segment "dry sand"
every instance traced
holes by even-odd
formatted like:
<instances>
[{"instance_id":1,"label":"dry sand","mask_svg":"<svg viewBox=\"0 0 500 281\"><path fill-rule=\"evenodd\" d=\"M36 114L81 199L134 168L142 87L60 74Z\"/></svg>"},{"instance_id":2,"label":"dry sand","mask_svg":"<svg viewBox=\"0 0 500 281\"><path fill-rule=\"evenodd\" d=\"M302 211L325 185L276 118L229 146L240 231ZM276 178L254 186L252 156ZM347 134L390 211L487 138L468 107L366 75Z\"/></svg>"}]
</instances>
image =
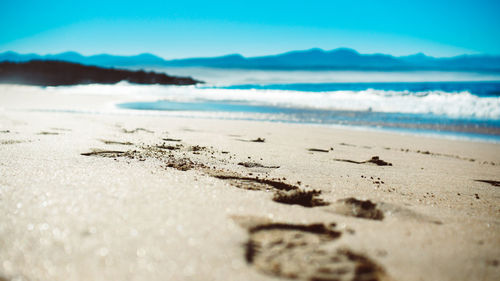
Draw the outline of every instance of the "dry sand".
<instances>
[{"instance_id":1,"label":"dry sand","mask_svg":"<svg viewBox=\"0 0 500 281\"><path fill-rule=\"evenodd\" d=\"M0 93L0 280L276 280L280 279L318 280L500 280L500 144L494 144L409 136L387 133L261 122L193 119L143 115L70 113L65 110L96 110L117 100L114 96L36 94L29 91L4 91Z\"/></svg>"}]
</instances>

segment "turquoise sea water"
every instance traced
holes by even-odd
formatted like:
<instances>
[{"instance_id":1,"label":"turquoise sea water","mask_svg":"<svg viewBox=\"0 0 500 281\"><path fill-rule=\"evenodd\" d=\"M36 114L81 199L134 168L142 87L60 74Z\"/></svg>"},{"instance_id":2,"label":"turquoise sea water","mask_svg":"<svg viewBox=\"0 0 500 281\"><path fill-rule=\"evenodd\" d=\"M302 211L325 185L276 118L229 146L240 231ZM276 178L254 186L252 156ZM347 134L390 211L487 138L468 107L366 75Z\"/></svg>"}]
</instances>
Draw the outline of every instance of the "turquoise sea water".
<instances>
[{"instance_id":1,"label":"turquoise sea water","mask_svg":"<svg viewBox=\"0 0 500 281\"><path fill-rule=\"evenodd\" d=\"M123 103L119 106L126 109L180 112L202 112L207 114L214 113L223 113L224 118L235 119L249 119L312 124L360 126L416 133L428 133L496 141L500 141L500 81L478 81L468 82L369 82L333 83L293 83L271 84L243 84L227 85L222 87L202 86L165 96L157 101Z\"/></svg>"}]
</instances>

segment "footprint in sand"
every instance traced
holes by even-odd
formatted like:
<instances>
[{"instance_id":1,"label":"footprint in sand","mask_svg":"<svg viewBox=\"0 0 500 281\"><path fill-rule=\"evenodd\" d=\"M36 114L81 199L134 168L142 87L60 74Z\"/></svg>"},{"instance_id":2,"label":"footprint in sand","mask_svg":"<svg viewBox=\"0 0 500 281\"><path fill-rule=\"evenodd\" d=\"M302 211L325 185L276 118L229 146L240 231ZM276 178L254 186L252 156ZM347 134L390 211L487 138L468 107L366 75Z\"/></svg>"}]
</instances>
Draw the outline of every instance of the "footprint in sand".
<instances>
[{"instance_id":1,"label":"footprint in sand","mask_svg":"<svg viewBox=\"0 0 500 281\"><path fill-rule=\"evenodd\" d=\"M95 156L109 158L118 158L122 157L130 159L135 159L141 161L146 161L146 159L157 159L164 163L166 168L174 168L178 170L185 171L197 168L207 168L202 164L198 164L186 157L176 157L171 152L181 150L184 146L180 144L173 146L162 144L161 145L140 147L137 149L125 151L113 150L91 149L91 152L80 153L84 156ZM122 145L126 143L118 143Z\"/></svg>"},{"instance_id":2,"label":"footprint in sand","mask_svg":"<svg viewBox=\"0 0 500 281\"><path fill-rule=\"evenodd\" d=\"M242 189L258 191L274 191L273 201L284 204L295 205L299 205L305 207L315 207L328 205L328 203L319 198L321 191L317 190L302 190L297 186L289 184L277 179L272 179L253 177L248 177L242 176L236 173L223 172L219 171L208 170L206 173L211 176L226 181L231 185Z\"/></svg>"},{"instance_id":3,"label":"footprint in sand","mask_svg":"<svg viewBox=\"0 0 500 281\"><path fill-rule=\"evenodd\" d=\"M249 190L274 191L278 190L285 191L295 190L299 188L298 187L275 179L271 179L255 177L250 177L242 176L234 172L222 171L217 170L211 171L206 171L207 175L226 181L233 186L244 189Z\"/></svg>"},{"instance_id":4,"label":"footprint in sand","mask_svg":"<svg viewBox=\"0 0 500 281\"><path fill-rule=\"evenodd\" d=\"M352 197L348 198L339 200L331 205L330 211L341 215L376 220L383 220L384 216L383 211L378 208L376 204L369 200L359 200L355 198Z\"/></svg>"},{"instance_id":5,"label":"footprint in sand","mask_svg":"<svg viewBox=\"0 0 500 281\"><path fill-rule=\"evenodd\" d=\"M341 199L333 203L330 203L330 206L325 209L325 211L346 216L375 220L383 220L387 215L394 217L407 220L407 219L440 225L442 222L432 217L418 213L409 209L389 203L379 202L376 203L369 200L361 200L351 197L349 198Z\"/></svg>"},{"instance_id":6,"label":"footprint in sand","mask_svg":"<svg viewBox=\"0 0 500 281\"><path fill-rule=\"evenodd\" d=\"M90 152L80 154L84 156L95 156L111 158L125 157L131 159L137 159L140 161L144 161L149 158L155 158L164 163L166 168L174 168L181 171L187 171L192 169L196 169L209 176L225 181L235 187L247 190L260 191L269 191L274 192L272 200L278 203L292 205L298 205L310 208L330 205L331 204L320 198L321 190L303 190L298 186L286 183L280 179L274 179L244 176L235 172L208 168L204 163L198 163L185 156L180 157L176 157L176 151L182 151L185 147L181 144L171 145L161 144L161 145L141 147L137 150L120 151L116 150L106 150L94 149ZM379 210L365 209L375 205L369 201L363 202L353 198L342 202L342 204L333 204L329 210L333 212L345 215L359 217L375 219L383 219L383 213ZM261 164L250 162L241 162L237 164L245 167L274 168L279 168L276 166L265 166ZM199 151L206 150L206 147L196 146L191 146L186 149L194 153ZM107 143L117 143L110 141L104 141Z\"/></svg>"},{"instance_id":7,"label":"footprint in sand","mask_svg":"<svg viewBox=\"0 0 500 281\"><path fill-rule=\"evenodd\" d=\"M237 223L248 230L249 237L245 247L245 258L249 264L262 273L277 277L301 280L336 280L340 281L355 280L390 280L382 267L377 264L369 258L345 248L332 248L332 242L340 238L342 233L335 229L335 224L298 224L274 223L248 217L233 217Z\"/></svg>"},{"instance_id":8,"label":"footprint in sand","mask_svg":"<svg viewBox=\"0 0 500 281\"><path fill-rule=\"evenodd\" d=\"M247 190L260 191L268 191L273 192L272 200L278 203L292 205L298 205L309 208L314 207L320 207L325 211L342 215L375 220L382 220L388 214L396 218L411 219L419 221L441 224L441 222L431 217L425 216L405 208L398 206L381 202L374 203L369 200L359 200L355 198L351 198L341 199L333 203L325 201L320 197L322 191L318 190L304 190L295 185L284 182L282 179L244 176L236 172L211 168L206 164L198 162L186 156L185 151L189 151L193 153L207 150L207 147L195 146L190 146L186 148L183 144L171 145L162 144L162 145L139 147L135 150L122 151L116 150L106 150L94 149L89 152L80 154L84 156L95 156L109 158L117 158L122 157L144 161L147 159L157 159L164 163L164 168L173 168L182 171L186 171L194 169L199 171L208 176L222 180L235 187Z\"/></svg>"}]
</instances>

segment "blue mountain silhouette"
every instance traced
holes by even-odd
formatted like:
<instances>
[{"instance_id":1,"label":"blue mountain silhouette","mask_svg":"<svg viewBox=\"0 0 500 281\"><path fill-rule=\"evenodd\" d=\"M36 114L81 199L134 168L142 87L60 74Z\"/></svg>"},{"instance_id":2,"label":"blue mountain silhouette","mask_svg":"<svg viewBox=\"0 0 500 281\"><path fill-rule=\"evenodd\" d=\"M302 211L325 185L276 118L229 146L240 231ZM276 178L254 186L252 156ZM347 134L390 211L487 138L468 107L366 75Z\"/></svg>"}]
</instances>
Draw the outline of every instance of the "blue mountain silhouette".
<instances>
[{"instance_id":1,"label":"blue mountain silhouette","mask_svg":"<svg viewBox=\"0 0 500 281\"><path fill-rule=\"evenodd\" d=\"M52 55L20 54L13 52L0 53L0 61L6 61L21 62L33 60L57 60L104 67L205 67L228 68L257 69L303 70L427 70L474 71L489 71L500 72L500 56L482 55L466 55L444 58L438 58L419 53L414 55L397 57L384 54L361 54L352 49L340 48L328 51L316 48L307 50L286 52L281 54L256 57L244 57L238 54L234 54L217 57L203 58L194 58L167 60L152 54L147 53L131 56L118 56L106 54L87 56L74 52L68 52Z\"/></svg>"}]
</instances>

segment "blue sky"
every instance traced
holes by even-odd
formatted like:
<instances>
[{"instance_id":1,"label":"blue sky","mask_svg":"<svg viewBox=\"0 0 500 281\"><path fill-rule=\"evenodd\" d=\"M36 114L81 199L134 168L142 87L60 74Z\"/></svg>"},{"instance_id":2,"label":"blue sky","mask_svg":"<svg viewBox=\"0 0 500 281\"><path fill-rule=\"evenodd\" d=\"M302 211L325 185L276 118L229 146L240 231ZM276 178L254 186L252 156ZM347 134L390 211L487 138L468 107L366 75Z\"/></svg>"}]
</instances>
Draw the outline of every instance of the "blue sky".
<instances>
[{"instance_id":1,"label":"blue sky","mask_svg":"<svg viewBox=\"0 0 500 281\"><path fill-rule=\"evenodd\" d=\"M238 53L248 56L274 54L291 50L307 49L317 47L329 50L339 47L351 47L362 53L387 53L397 55L405 55L420 52L436 56L451 56L464 53L500 54L500 0L451 1L429 0L411 1L341 0L275 1L269 0L233 1L106 1L102 0L72 1L61 1L1 0L0 5L0 52L11 50L23 53L33 52L42 54L75 51L88 55L102 53L120 54L127 55L148 52L167 58L214 56L233 53Z\"/></svg>"}]
</instances>

